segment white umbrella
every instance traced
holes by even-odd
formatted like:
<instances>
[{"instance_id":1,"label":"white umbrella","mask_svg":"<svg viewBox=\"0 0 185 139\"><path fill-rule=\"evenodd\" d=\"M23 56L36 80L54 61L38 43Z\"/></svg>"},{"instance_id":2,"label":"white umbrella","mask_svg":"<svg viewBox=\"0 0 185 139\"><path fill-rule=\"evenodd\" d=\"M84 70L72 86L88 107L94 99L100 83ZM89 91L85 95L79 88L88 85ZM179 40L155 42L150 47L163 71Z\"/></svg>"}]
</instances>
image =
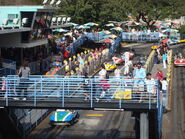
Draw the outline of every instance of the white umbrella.
<instances>
[{"instance_id":1,"label":"white umbrella","mask_svg":"<svg viewBox=\"0 0 185 139\"><path fill-rule=\"evenodd\" d=\"M109 24L104 25L108 27L113 27L115 25L113 23L109 23Z\"/></svg>"},{"instance_id":2,"label":"white umbrella","mask_svg":"<svg viewBox=\"0 0 185 139\"><path fill-rule=\"evenodd\" d=\"M86 26L98 26L98 24L91 22L84 24Z\"/></svg>"}]
</instances>

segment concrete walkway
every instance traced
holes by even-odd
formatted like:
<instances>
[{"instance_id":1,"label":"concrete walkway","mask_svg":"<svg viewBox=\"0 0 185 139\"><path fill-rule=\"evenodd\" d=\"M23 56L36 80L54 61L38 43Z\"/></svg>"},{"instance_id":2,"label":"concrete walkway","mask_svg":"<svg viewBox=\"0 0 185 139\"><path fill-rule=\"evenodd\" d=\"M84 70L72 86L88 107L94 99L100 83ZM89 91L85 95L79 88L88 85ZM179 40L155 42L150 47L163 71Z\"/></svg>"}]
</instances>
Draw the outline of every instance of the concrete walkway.
<instances>
[{"instance_id":1,"label":"concrete walkway","mask_svg":"<svg viewBox=\"0 0 185 139\"><path fill-rule=\"evenodd\" d=\"M155 64L153 67L151 73L153 78L156 74L157 73L157 69L160 69L163 73L166 78L167 71L167 67L165 70L163 67L163 63L159 63L161 64Z\"/></svg>"}]
</instances>

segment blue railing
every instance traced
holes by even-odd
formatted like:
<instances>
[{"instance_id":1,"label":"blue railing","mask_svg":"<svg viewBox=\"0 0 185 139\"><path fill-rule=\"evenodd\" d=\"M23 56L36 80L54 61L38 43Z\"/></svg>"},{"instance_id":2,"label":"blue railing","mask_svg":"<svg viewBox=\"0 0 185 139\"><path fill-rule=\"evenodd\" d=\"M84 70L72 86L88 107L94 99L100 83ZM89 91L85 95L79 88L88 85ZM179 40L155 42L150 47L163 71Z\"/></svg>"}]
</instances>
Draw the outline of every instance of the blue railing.
<instances>
[{"instance_id":1,"label":"blue railing","mask_svg":"<svg viewBox=\"0 0 185 139\"><path fill-rule=\"evenodd\" d=\"M122 103L143 103L148 104L148 109L151 109L152 104L158 104L159 95L157 87L158 85L156 81L149 83L143 80L133 79L115 79L111 76L110 79L101 79L98 77L92 78L74 77L76 76L71 77L57 76L31 76L28 78L20 78L16 76L8 76L7 78L3 78L0 85L6 85L5 89L1 93L5 95L0 97L5 99L3 101L5 106L12 106L12 100L16 101L23 100L26 104L27 100L31 103L27 106L33 107L37 107L40 101L46 102L50 101L55 102L61 102L61 107L65 107L68 102L76 103L77 102L82 102L82 103L88 99L87 101L89 104L89 108L93 108L95 104L103 102L104 103L114 103L119 104L114 108L121 109L122 107Z\"/></svg>"},{"instance_id":2,"label":"blue railing","mask_svg":"<svg viewBox=\"0 0 185 139\"><path fill-rule=\"evenodd\" d=\"M156 42L160 41L160 39L159 32L153 32L149 33L139 32L136 33L135 31L135 33L131 32L122 32L122 41L131 42Z\"/></svg>"}]
</instances>

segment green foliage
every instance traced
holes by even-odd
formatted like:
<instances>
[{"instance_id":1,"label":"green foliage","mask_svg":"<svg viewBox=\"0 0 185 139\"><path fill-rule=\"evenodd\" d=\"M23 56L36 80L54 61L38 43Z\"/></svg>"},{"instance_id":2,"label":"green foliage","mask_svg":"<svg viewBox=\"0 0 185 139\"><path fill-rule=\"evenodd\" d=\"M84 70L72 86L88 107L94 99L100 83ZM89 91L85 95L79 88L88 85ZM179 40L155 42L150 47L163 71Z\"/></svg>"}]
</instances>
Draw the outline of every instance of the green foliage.
<instances>
[{"instance_id":1,"label":"green foliage","mask_svg":"<svg viewBox=\"0 0 185 139\"><path fill-rule=\"evenodd\" d=\"M185 34L185 25L182 25L179 30L180 33Z\"/></svg>"},{"instance_id":2,"label":"green foliage","mask_svg":"<svg viewBox=\"0 0 185 139\"><path fill-rule=\"evenodd\" d=\"M183 15L185 15L185 1L183 0L62 0L61 7L58 13L60 14L64 14L71 17L74 22L81 24L85 23L90 22L104 23L111 20L111 21L115 20L116 21L123 21L127 20L128 15L133 17L134 20L138 22L142 20L143 21L149 26L149 25L154 24L156 20L161 19L168 18L177 18ZM44 0L31 0L38 4L40 3Z\"/></svg>"}]
</instances>

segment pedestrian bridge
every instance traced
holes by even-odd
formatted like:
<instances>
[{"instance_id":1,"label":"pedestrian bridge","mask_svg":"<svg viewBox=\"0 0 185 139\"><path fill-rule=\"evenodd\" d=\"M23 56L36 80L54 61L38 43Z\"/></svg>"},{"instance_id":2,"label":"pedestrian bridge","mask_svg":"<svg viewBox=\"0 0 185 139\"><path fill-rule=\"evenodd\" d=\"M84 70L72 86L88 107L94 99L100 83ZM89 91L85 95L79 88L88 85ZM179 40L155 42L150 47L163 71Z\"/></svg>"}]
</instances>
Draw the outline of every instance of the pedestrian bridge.
<instances>
[{"instance_id":1,"label":"pedestrian bridge","mask_svg":"<svg viewBox=\"0 0 185 139\"><path fill-rule=\"evenodd\" d=\"M160 94L159 94L157 81L153 81L149 82L141 79L133 79L126 77L121 77L121 79L115 79L113 76L108 79L99 79L99 77L88 78L73 76L68 77L60 76L31 76L28 78L20 78L17 76L9 76L5 78L2 78L0 83L2 87L0 99L0 106L3 107L29 108L54 108L77 109L94 109L98 108L109 109L139 110L148 110L157 109L160 104Z\"/></svg>"}]
</instances>

